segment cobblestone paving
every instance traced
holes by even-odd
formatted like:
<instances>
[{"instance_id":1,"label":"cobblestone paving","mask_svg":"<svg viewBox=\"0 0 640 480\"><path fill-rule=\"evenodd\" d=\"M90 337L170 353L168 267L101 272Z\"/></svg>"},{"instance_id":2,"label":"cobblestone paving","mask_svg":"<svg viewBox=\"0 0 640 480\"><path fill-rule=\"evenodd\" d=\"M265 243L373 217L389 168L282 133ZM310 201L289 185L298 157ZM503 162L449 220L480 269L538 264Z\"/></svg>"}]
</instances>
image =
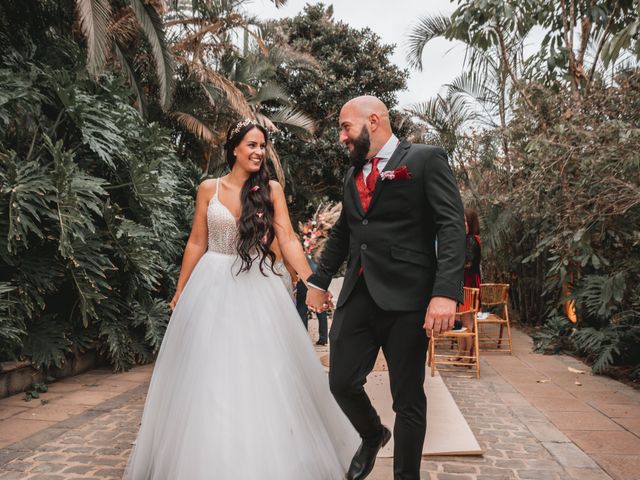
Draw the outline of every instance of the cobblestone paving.
<instances>
[{"instance_id":1,"label":"cobblestone paving","mask_svg":"<svg viewBox=\"0 0 640 480\"><path fill-rule=\"evenodd\" d=\"M569 462L575 463L575 467L565 467L527 427L527 421L542 421L538 410L506 406L497 394L501 390L509 390L509 385L491 374L487 365L481 381L450 378L446 379L447 385L485 451L484 457L432 457L422 463L422 478L432 480L481 480L514 479L563 480L568 478L593 479L610 479L583 453L570 443L574 450L566 453ZM4 449L0 455L0 462L6 462L0 469L0 480L120 479L140 420L147 385L142 385L84 413ZM392 478L390 460L380 459L370 480L386 480Z\"/></svg>"},{"instance_id":2,"label":"cobblestone paving","mask_svg":"<svg viewBox=\"0 0 640 480\"><path fill-rule=\"evenodd\" d=\"M433 480L496 480L500 479L553 480L578 479L582 480L611 479L592 460L570 442L549 442L552 447L564 445L566 450L563 458L556 457L528 426L532 423L547 424L546 418L534 408L520 405L509 406L498 396L502 392L509 392L512 388L487 365L483 365L482 380L445 378L445 382L484 451L484 457L433 457L422 463L422 478ZM546 428L553 431L553 426L549 423ZM380 480L387 478L381 475Z\"/></svg>"},{"instance_id":3,"label":"cobblestone paving","mask_svg":"<svg viewBox=\"0 0 640 480\"><path fill-rule=\"evenodd\" d=\"M0 479L7 480L121 479L127 459L137 431L142 411L147 385L142 385L78 416L66 421L2 450L0 454L0 464L6 462L0 469Z\"/></svg>"},{"instance_id":4,"label":"cobblestone paving","mask_svg":"<svg viewBox=\"0 0 640 480\"><path fill-rule=\"evenodd\" d=\"M505 374L506 368L516 357L487 357L482 362L482 376L480 380L445 377L445 382L484 450L484 457L431 457L423 460L422 480L494 480L503 479L526 480L612 480L638 480L640 476L613 468L611 477L594 461L595 455L589 456L568 437L578 426L562 431L534 404L547 406L546 397L527 394L528 383L520 387ZM139 424L148 382L148 369L142 368L121 376L90 373L91 383L87 387L102 388L111 385L123 385L126 377L132 383L107 400L86 406L84 411L58 422L51 421L51 426L4 446L0 451L0 480L120 479ZM393 479L391 459L380 459L369 480L389 480ZM638 404L632 394L623 397L616 391L616 402L628 401L630 403L617 405L615 415L619 416L637 410ZM25 408L16 400L0 400L0 411L10 412L11 408ZM25 416L25 411L1 422L11 422L12 428L21 428L18 416ZM41 408L51 409L54 402L64 403L64 382L59 385L60 398ZM550 385L546 383L539 386L547 392ZM629 458L640 459L639 450ZM611 430L620 434L630 432ZM528 372L529 377L539 372Z\"/></svg>"}]
</instances>

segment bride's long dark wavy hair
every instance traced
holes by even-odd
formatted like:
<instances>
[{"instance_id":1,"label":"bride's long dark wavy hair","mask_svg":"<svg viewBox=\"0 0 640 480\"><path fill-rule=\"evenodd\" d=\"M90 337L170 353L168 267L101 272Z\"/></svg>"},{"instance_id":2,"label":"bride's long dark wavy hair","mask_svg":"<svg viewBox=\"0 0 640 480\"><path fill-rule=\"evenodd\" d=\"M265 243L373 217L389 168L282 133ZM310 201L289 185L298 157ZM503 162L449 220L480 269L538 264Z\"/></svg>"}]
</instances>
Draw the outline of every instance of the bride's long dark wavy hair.
<instances>
[{"instance_id":1,"label":"bride's long dark wavy hair","mask_svg":"<svg viewBox=\"0 0 640 480\"><path fill-rule=\"evenodd\" d=\"M274 218L274 209L269 182L270 178L265 157L258 171L251 174L241 189L241 214L238 226L237 250L241 263L239 273L250 270L254 261L259 260L260 271L265 274L263 267L267 259L271 260L267 264L272 271L276 256L270 247L275 239ZM265 128L256 123L244 120L229 129L225 145L226 159L230 169L234 166L236 159L234 155L234 150L250 130L257 129L263 133L266 144L269 140L268 133Z\"/></svg>"}]
</instances>

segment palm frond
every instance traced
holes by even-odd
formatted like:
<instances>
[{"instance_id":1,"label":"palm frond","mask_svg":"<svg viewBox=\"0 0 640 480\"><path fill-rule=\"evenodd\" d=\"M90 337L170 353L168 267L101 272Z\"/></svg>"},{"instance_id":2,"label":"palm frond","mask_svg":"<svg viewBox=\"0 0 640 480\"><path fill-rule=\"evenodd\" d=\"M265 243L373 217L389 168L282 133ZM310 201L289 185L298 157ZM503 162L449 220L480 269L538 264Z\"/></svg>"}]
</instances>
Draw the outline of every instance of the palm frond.
<instances>
[{"instance_id":1,"label":"palm frond","mask_svg":"<svg viewBox=\"0 0 640 480\"><path fill-rule=\"evenodd\" d=\"M194 135L207 143L211 145L218 145L221 141L221 136L211 131L203 122L192 115L182 112L171 112L170 115L172 117L185 128Z\"/></svg>"},{"instance_id":2,"label":"palm frond","mask_svg":"<svg viewBox=\"0 0 640 480\"><path fill-rule=\"evenodd\" d=\"M308 115L292 107L288 107L280 110L271 115L270 114L270 119L273 123L301 129L310 134L315 133L316 126L315 121Z\"/></svg>"},{"instance_id":3,"label":"palm frond","mask_svg":"<svg viewBox=\"0 0 640 480\"><path fill-rule=\"evenodd\" d=\"M220 20L211 24L202 24L198 30L185 36L175 43L173 47L176 52L179 52L185 50L198 50L198 46L202 41L203 37L208 34L216 34L224 27L224 23Z\"/></svg>"},{"instance_id":4,"label":"palm frond","mask_svg":"<svg viewBox=\"0 0 640 480\"><path fill-rule=\"evenodd\" d=\"M405 109L407 112L414 115L434 128L439 131L457 131L469 122L475 119L476 113L460 98L437 95L427 101L411 105Z\"/></svg>"},{"instance_id":5,"label":"palm frond","mask_svg":"<svg viewBox=\"0 0 640 480\"><path fill-rule=\"evenodd\" d=\"M259 113L256 113L256 121L262 126L270 132L274 132L278 130L277 126L265 115L261 113L257 112Z\"/></svg>"},{"instance_id":6,"label":"palm frond","mask_svg":"<svg viewBox=\"0 0 640 480\"><path fill-rule=\"evenodd\" d=\"M448 96L453 98L459 97L467 104L469 108L480 107L485 113L480 120L485 124L491 127L495 127L496 123L494 119L498 112L500 98L498 92L493 89L494 86L487 77L481 78L474 72L464 72L447 85L448 89Z\"/></svg>"},{"instance_id":7,"label":"palm frond","mask_svg":"<svg viewBox=\"0 0 640 480\"><path fill-rule=\"evenodd\" d=\"M195 75L199 81L208 83L224 94L229 103L229 107L239 114L239 116L246 118L253 118L253 113L244 95L233 82L218 72L196 62L189 62L188 67Z\"/></svg>"},{"instance_id":8,"label":"palm frond","mask_svg":"<svg viewBox=\"0 0 640 480\"><path fill-rule=\"evenodd\" d=\"M133 11L129 6L118 11L112 20L109 30L113 39L115 39L121 45L126 45L136 40L139 32L139 26Z\"/></svg>"},{"instance_id":9,"label":"palm frond","mask_svg":"<svg viewBox=\"0 0 640 480\"><path fill-rule=\"evenodd\" d=\"M410 66L419 70L423 69L422 57L426 44L435 38L444 36L447 32L451 25L451 21L449 16L440 14L432 16L425 16L420 18L417 25L414 26L408 37L406 58Z\"/></svg>"},{"instance_id":10,"label":"palm frond","mask_svg":"<svg viewBox=\"0 0 640 480\"><path fill-rule=\"evenodd\" d=\"M147 39L150 43L157 70L157 76L159 81L161 102L165 109L170 106L174 85L174 69L172 56L166 43L162 20L156 10L152 7L144 3L143 0L130 0L131 6L138 20Z\"/></svg>"},{"instance_id":11,"label":"palm frond","mask_svg":"<svg viewBox=\"0 0 640 480\"><path fill-rule=\"evenodd\" d=\"M136 108L143 117L145 116L145 103L140 84L138 82L138 78L135 74L134 67L129 62L117 41L113 41L113 48L116 58L128 80L131 87L136 98Z\"/></svg>"},{"instance_id":12,"label":"palm frond","mask_svg":"<svg viewBox=\"0 0 640 480\"><path fill-rule=\"evenodd\" d=\"M484 226L483 243L483 249L486 248L488 252L500 252L504 247L505 243L512 241L513 237L514 227L518 220L517 212L510 208L503 208L495 206L481 218Z\"/></svg>"},{"instance_id":13,"label":"palm frond","mask_svg":"<svg viewBox=\"0 0 640 480\"><path fill-rule=\"evenodd\" d=\"M251 104L258 105L266 101L274 101L285 104L290 104L290 95L285 91L283 87L273 82L269 82L259 88L255 96L249 100Z\"/></svg>"},{"instance_id":14,"label":"palm frond","mask_svg":"<svg viewBox=\"0 0 640 480\"><path fill-rule=\"evenodd\" d=\"M276 67L285 66L288 71L299 69L302 70L320 70L320 64L318 59L311 54L296 48L287 43L284 41L269 45L269 53L268 57L269 63ZM277 37L279 35L279 31L273 31L273 35ZM263 27L263 31L271 32L268 27Z\"/></svg>"},{"instance_id":15,"label":"palm frond","mask_svg":"<svg viewBox=\"0 0 640 480\"><path fill-rule=\"evenodd\" d=\"M78 13L82 31L87 41L87 68L91 74L96 75L101 71L106 61L111 43L109 32L109 25L111 17L111 0L76 0L76 6Z\"/></svg>"},{"instance_id":16,"label":"palm frond","mask_svg":"<svg viewBox=\"0 0 640 480\"><path fill-rule=\"evenodd\" d=\"M455 78L451 83L446 85L448 88L448 94L451 96L458 94L467 95L480 103L493 102L497 99L497 93L486 80L486 78L481 78L473 72L464 72L464 73Z\"/></svg>"},{"instance_id":17,"label":"palm frond","mask_svg":"<svg viewBox=\"0 0 640 480\"><path fill-rule=\"evenodd\" d=\"M269 52L269 48L268 48L259 32L252 30L251 26L243 23L239 26L244 29L244 31L254 39L259 48L263 55L268 56Z\"/></svg>"}]
</instances>

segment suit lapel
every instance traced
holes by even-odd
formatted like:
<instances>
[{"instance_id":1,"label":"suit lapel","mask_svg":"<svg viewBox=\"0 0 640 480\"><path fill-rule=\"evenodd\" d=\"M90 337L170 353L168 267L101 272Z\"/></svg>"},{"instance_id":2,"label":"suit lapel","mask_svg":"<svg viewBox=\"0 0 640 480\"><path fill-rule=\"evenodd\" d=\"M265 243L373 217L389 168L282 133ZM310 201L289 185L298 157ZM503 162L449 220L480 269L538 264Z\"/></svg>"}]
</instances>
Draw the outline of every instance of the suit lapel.
<instances>
[{"instance_id":1,"label":"suit lapel","mask_svg":"<svg viewBox=\"0 0 640 480\"><path fill-rule=\"evenodd\" d=\"M391 171L398 167L400 163L408 151L411 143L405 139L400 142L382 172ZM369 207L368 212L370 212L384 187L385 184L379 176Z\"/></svg>"},{"instance_id":2,"label":"suit lapel","mask_svg":"<svg viewBox=\"0 0 640 480\"><path fill-rule=\"evenodd\" d=\"M359 195L357 189L355 181L355 169L351 168L348 174L347 182L346 183L346 188L350 191L344 195L350 194L353 202L355 203L356 210L360 217L364 217L365 215Z\"/></svg>"}]
</instances>

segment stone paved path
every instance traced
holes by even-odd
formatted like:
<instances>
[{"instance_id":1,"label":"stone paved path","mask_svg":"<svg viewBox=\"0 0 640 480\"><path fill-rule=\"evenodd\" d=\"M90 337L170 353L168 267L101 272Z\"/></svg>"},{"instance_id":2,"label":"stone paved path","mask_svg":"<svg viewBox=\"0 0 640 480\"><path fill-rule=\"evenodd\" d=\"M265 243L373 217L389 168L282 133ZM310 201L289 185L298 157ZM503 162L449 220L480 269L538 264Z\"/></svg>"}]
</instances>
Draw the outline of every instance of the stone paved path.
<instances>
[{"instance_id":1,"label":"stone paved path","mask_svg":"<svg viewBox=\"0 0 640 480\"><path fill-rule=\"evenodd\" d=\"M640 394L627 386L603 377L579 375L581 386L575 385L576 375L568 372L568 367L587 370L580 362L565 356L547 357L530 353L530 341L526 335L516 331L513 356L498 354L484 354L481 380L445 377L446 383L485 451L484 457L432 457L422 462L422 478L432 480L534 479L627 480L640 479ZM99 370L54 384L42 398L46 404L37 401L23 402L18 396L0 400L0 480L120 479L140 418L151 367L144 365L124 374L114 375L107 370ZM380 459L370 480L390 480L392 476L391 460Z\"/></svg>"}]
</instances>

